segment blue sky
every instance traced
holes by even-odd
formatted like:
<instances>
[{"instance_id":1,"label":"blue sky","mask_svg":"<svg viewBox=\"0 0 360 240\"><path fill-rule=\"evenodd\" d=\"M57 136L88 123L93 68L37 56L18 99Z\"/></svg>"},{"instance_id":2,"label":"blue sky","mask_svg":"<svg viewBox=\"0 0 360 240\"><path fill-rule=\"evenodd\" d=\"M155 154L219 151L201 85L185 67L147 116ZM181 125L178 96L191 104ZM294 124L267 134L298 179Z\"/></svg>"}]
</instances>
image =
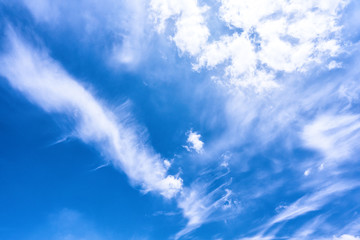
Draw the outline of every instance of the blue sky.
<instances>
[{"instance_id":1,"label":"blue sky","mask_svg":"<svg viewBox=\"0 0 360 240\"><path fill-rule=\"evenodd\" d=\"M359 175L360 105L359 69L360 3L355 0L216 0L212 1L182 0L106 0L102 1L86 0L75 1L49 0L0 0L0 240L100 240L203 239L224 240L228 239L259 240L285 239L360 240L360 179Z\"/></svg>"}]
</instances>

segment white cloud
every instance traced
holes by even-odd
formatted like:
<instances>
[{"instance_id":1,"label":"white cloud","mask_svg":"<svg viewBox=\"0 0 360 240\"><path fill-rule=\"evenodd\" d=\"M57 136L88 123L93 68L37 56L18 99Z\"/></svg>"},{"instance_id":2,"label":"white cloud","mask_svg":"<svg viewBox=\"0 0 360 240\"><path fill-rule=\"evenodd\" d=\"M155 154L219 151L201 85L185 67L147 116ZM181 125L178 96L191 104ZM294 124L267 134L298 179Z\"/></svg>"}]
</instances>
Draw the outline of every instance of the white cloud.
<instances>
[{"instance_id":1,"label":"white cloud","mask_svg":"<svg viewBox=\"0 0 360 240\"><path fill-rule=\"evenodd\" d=\"M223 33L218 40L208 41L208 38L213 39L206 25L203 8L199 7L196 0L188 0L183 3L153 0L152 5L153 14L159 29L164 29L168 19L174 17L177 30L173 39L180 50L188 53L195 58L194 69L199 70L204 67L210 69L218 68L223 73L219 82L225 83L232 89L236 87L244 88L252 87L258 92L278 87L279 83L275 81L276 72L306 72L314 66L325 62L342 52L342 42L340 36L341 27L339 23L341 12L349 1L343 0L322 1L312 0L303 1L295 0L290 1L280 0L273 1L261 0L221 0L218 14L213 14L219 17L218 21L222 21L226 23L229 29L241 29L241 33L230 35ZM338 67L341 63L331 62L329 68ZM218 33L219 29L211 29L211 31Z\"/></svg>"},{"instance_id":2,"label":"white cloud","mask_svg":"<svg viewBox=\"0 0 360 240\"><path fill-rule=\"evenodd\" d=\"M203 151L203 147L204 143L200 140L201 135L196 132L193 132L191 129L188 133L187 143L190 145L186 147L188 150L193 149L198 153L202 153Z\"/></svg>"},{"instance_id":3,"label":"white cloud","mask_svg":"<svg viewBox=\"0 0 360 240\"><path fill-rule=\"evenodd\" d=\"M127 0L106 0L100 1L86 0L72 1L71 3L58 0L22 0L23 4L27 7L37 22L43 23L47 24L48 29L57 31L57 35L61 30L72 31L73 35L84 43L90 43L91 48L97 45L101 45L101 51L105 56L108 64L115 67L124 66L131 68L136 67L146 55L146 50L149 47L145 45L149 39L148 34L146 34L148 21L146 10L147 4L146 0L133 1ZM93 41L98 43L94 45Z\"/></svg>"},{"instance_id":4,"label":"white cloud","mask_svg":"<svg viewBox=\"0 0 360 240\"><path fill-rule=\"evenodd\" d=\"M124 16L118 19L117 20L116 15L112 18L114 19L109 20L111 27L110 31L114 31L116 35L121 35L121 41L117 40L112 44L114 45L111 54L111 58L116 66L119 64L123 64L131 67L136 66L141 61L145 54L144 53L147 47L145 43L146 41L147 16L145 12L146 8L146 1L142 0L138 1L124 0L121 5L123 9L121 14ZM116 9L116 14L120 14L120 9ZM109 5L109 10L112 5L116 5L116 2ZM121 26L118 25L118 21L122 22Z\"/></svg>"},{"instance_id":5,"label":"white cloud","mask_svg":"<svg viewBox=\"0 0 360 240\"><path fill-rule=\"evenodd\" d=\"M207 6L200 7L197 0L177 0L173 1L169 0L151 0L150 5L150 9L152 12L152 17L159 27L157 27L160 32L164 31L166 25L166 21L171 18L175 18L176 33L171 38L175 43L181 52L188 53L191 55L197 55L201 50L204 45L206 45L208 38L210 34L204 19L203 14L207 9Z\"/></svg>"},{"instance_id":6,"label":"white cloud","mask_svg":"<svg viewBox=\"0 0 360 240\"><path fill-rule=\"evenodd\" d=\"M316 211L329 202L330 202L333 197L337 195L353 189L359 186L359 184L355 182L340 182L328 186L322 187L324 188L310 195L302 197L292 204L285 209L272 219L269 224L271 226L277 223L290 220L305 214L312 211Z\"/></svg>"},{"instance_id":7,"label":"white cloud","mask_svg":"<svg viewBox=\"0 0 360 240\"><path fill-rule=\"evenodd\" d=\"M21 39L10 29L7 34L8 40L8 51L0 57L0 74L7 78L11 86L23 93L29 100L43 108L46 111L67 114L75 119L76 123L76 135L85 142L93 143L110 158L113 165L123 170L127 175L132 183L139 185L146 191L154 191L159 192L164 196L168 198L172 197L182 189L182 179L167 174L167 167L159 155L154 153L135 132L135 129L117 120L114 115L89 92L72 77L62 69L60 65L48 56L46 52L35 50Z\"/></svg>"},{"instance_id":8,"label":"white cloud","mask_svg":"<svg viewBox=\"0 0 360 240\"><path fill-rule=\"evenodd\" d=\"M345 235L341 235L340 237L333 237L333 240L360 240L360 237L350 235L346 234L343 234Z\"/></svg>"},{"instance_id":9,"label":"white cloud","mask_svg":"<svg viewBox=\"0 0 360 240\"><path fill-rule=\"evenodd\" d=\"M333 109L344 107L336 94L339 85L348 82L348 79L331 78L324 81L317 73L341 67L342 63L334 58L346 51L346 45L342 35L342 14L349 1L337 0L288 0L269 1L265 0L221 0L207 11L221 19L210 19L207 25L211 34L206 43L195 52L189 52L193 60L192 66L194 71L208 70L213 75L212 79L228 94L225 106L225 117L228 130L223 136L213 142L207 143L208 148L217 154L234 146L243 146L247 143L257 153L265 147L262 143L268 143L275 138L290 149L298 140L298 132L305 123L309 135L315 137L304 145L322 152L327 159L339 159L350 156L357 147L359 127L356 115L344 111L340 114L330 114L332 124L337 126L329 127L324 121L311 129L313 122L307 125L309 114L320 113L332 104ZM304 196L270 220L267 230L275 224L280 228L284 222L320 209L337 196L353 188L352 183L334 182L324 184L318 175L324 176L323 167L330 165L325 161L315 164L313 158L300 169L305 176L301 180L311 185L310 194ZM345 89L341 94L352 101L357 100L358 91L354 89L357 85L355 80L353 86ZM216 20L222 21L229 27L225 31L215 24ZM252 239L274 239L270 233L265 236L259 234ZM170 19L176 23L178 19L175 14ZM175 43L183 53L185 47L181 48ZM316 84L313 77L319 77ZM319 170L317 173L314 165L318 166ZM248 91L249 87L255 91ZM313 183L320 182L320 186ZM167 21L163 21L164 27ZM303 134L302 139L306 142ZM216 12L219 5L220 9Z\"/></svg>"},{"instance_id":10,"label":"white cloud","mask_svg":"<svg viewBox=\"0 0 360 240\"><path fill-rule=\"evenodd\" d=\"M302 138L304 142L305 146L320 151L327 160L345 160L350 157L356 148L360 139L360 120L358 115L342 115L324 114L319 116L312 122L304 127L302 134Z\"/></svg>"},{"instance_id":11,"label":"white cloud","mask_svg":"<svg viewBox=\"0 0 360 240\"><path fill-rule=\"evenodd\" d=\"M230 182L226 182L210 192L206 193L209 189L210 184L195 184L189 188L184 188L183 192L178 200L178 207L182 209L183 213L183 216L187 218L188 222L184 229L183 229L176 234L175 239L177 239L191 232L199 227L203 224L212 221L221 220L224 218L228 218L232 215L237 215L239 210L238 203L231 199L232 194L231 190L225 188Z\"/></svg>"},{"instance_id":12,"label":"white cloud","mask_svg":"<svg viewBox=\"0 0 360 240\"><path fill-rule=\"evenodd\" d=\"M291 238L288 239L294 240L313 239L312 234L314 234L321 226L325 224L326 219L326 215L320 215L316 217L310 220L310 221L299 228L298 228Z\"/></svg>"},{"instance_id":13,"label":"white cloud","mask_svg":"<svg viewBox=\"0 0 360 240\"><path fill-rule=\"evenodd\" d=\"M342 64L331 59L343 51L340 21L341 11L348 1L334 0L308 0L302 1L294 0L286 1L246 0L240 1L222 0L219 13L220 19L229 27L227 33L220 33L206 22L205 14L210 11L208 7L200 7L196 0L178 1L167 1L153 0L150 4L154 20L158 23L158 32L170 32L170 38L181 52L190 55L194 60L192 69L199 71L203 68L213 72L215 81L231 90L250 87L255 89L255 95L246 91L238 93L232 92L225 107L225 119L229 128L219 141L206 149L222 145L227 147L234 142L238 145L247 141L254 143L256 148L261 148L257 143L263 143L275 138L285 129L287 135L293 134L297 127L307 121L301 113L311 110L317 110L314 105L323 107L324 100L329 98L339 80L333 79L331 84L310 85L305 88L303 84L283 84L281 79L275 77L281 72L290 73L307 71L314 66L325 63L325 68L334 69ZM358 141L358 116L349 114L335 115L330 114L328 119L319 117L305 127L302 135L306 146L320 151L328 159L337 159L350 156ZM183 209L184 216L190 220L187 227L179 233L178 237L189 232L210 219L213 212L218 210L220 205L213 205L216 199L222 199L226 194L218 198L208 197L208 193L185 187L178 200L179 207ZM322 208L333 191L326 188L311 195L307 195L295 202L273 219L276 224ZM170 176L157 184L157 189L166 189L172 186L176 189L181 189L181 181L175 177ZM194 132L195 138L188 140L189 146L197 152L203 151L203 143L200 134ZM120 61L132 61L132 55L127 52L130 47L118 48ZM357 99L358 91L348 92L354 89L350 85L341 94L353 101ZM170 168L170 162L156 156L156 163L160 164L162 169ZM174 20L174 32L166 30L166 25ZM260 235L252 239L272 239L272 237ZM277 89L269 94L257 94L270 89ZM342 193L341 189L334 189L333 193ZM131 37L123 43L133 43ZM303 174L309 176L311 167ZM290 83L293 78L284 79ZM224 166L229 165L224 160ZM357 120L351 121L354 116Z\"/></svg>"},{"instance_id":14,"label":"white cloud","mask_svg":"<svg viewBox=\"0 0 360 240\"><path fill-rule=\"evenodd\" d=\"M251 239L256 239L257 236L260 239L268 237L271 239L273 239L277 232L285 225L280 223L295 219L308 213L319 210L334 199L349 191L354 189L360 186L360 182L350 182L340 181L335 183L327 185L323 185L319 190L312 193L304 196L300 198L290 205L282 208L282 209L278 214L274 216L266 223L260 227L259 232L254 238L248 238ZM311 223L304 226L297 231L291 239L303 239L309 235L313 234L317 225L323 222L324 218L321 215L316 218L311 220ZM273 230L269 232L270 229L274 229Z\"/></svg>"},{"instance_id":15,"label":"white cloud","mask_svg":"<svg viewBox=\"0 0 360 240\"><path fill-rule=\"evenodd\" d=\"M330 70L340 68L342 67L342 64L333 60L334 61L331 61L328 65L328 69Z\"/></svg>"},{"instance_id":16,"label":"white cloud","mask_svg":"<svg viewBox=\"0 0 360 240\"><path fill-rule=\"evenodd\" d=\"M55 3L53 6L50 1L46 0L23 0L24 4L30 9L33 15L36 19L38 21L57 21L60 13L59 12L59 5Z\"/></svg>"},{"instance_id":17,"label":"white cloud","mask_svg":"<svg viewBox=\"0 0 360 240\"><path fill-rule=\"evenodd\" d=\"M219 41L215 41L203 47L202 53L198 56L197 60L198 62L193 66L194 70L199 70L203 67L210 69L214 69L217 65L225 63L224 77L229 80L225 81L220 80L221 83L227 85L232 88L237 87L255 87L256 91L260 91L271 88L276 88L278 85L273 81L271 73L264 70L260 70L256 71L257 67L257 54L255 51L255 47L248 35L235 33L231 36L222 36Z\"/></svg>"},{"instance_id":18,"label":"white cloud","mask_svg":"<svg viewBox=\"0 0 360 240\"><path fill-rule=\"evenodd\" d=\"M359 94L360 90L360 87L357 80L350 81L342 83L340 87L338 89L338 94L340 98L344 98L348 101L348 105L347 107L351 106L354 103L358 102L360 98Z\"/></svg>"},{"instance_id":19,"label":"white cloud","mask_svg":"<svg viewBox=\"0 0 360 240\"><path fill-rule=\"evenodd\" d=\"M75 120L76 129L73 135L77 136L83 141L97 146L110 160L114 166L123 170L133 184L141 185L144 192L151 191L157 192L168 198L175 197L179 208L182 209L184 217L188 219L188 223L185 228L176 235L177 239L207 222L220 219L224 215L228 216L236 213L237 203L230 198L232 191L226 188L231 181L226 182L209 192L209 183L197 183L189 187L183 187L183 182L181 178L167 174L167 169L172 166L170 161L162 158L151 149L136 132L135 127L129 125L124 121L119 121L107 107L102 104L74 78L67 73L55 60L51 59L44 50L38 50L29 45L13 31L9 30L7 35L8 39L8 51L0 56L0 74L8 80L11 86L21 92L32 102L50 113L56 113L65 114ZM200 139L201 135L190 130L188 140L193 149L198 152L203 151L203 143ZM221 178L229 172L214 177L213 181Z\"/></svg>"},{"instance_id":20,"label":"white cloud","mask_svg":"<svg viewBox=\"0 0 360 240\"><path fill-rule=\"evenodd\" d=\"M272 240L275 238L272 236L268 236L264 237L259 235L258 235L251 237L239 238L239 240Z\"/></svg>"},{"instance_id":21,"label":"white cloud","mask_svg":"<svg viewBox=\"0 0 360 240\"><path fill-rule=\"evenodd\" d=\"M336 24L339 17L337 10L341 10L345 4L345 0L333 1L330 5L326 2L312 1L286 1L280 0L271 2L262 0L252 1L239 1L223 0L220 9L220 17L227 23L234 27L244 29L246 35L254 32L259 35L259 39L255 43L259 43L259 49L254 52L259 63L268 67L273 71L283 71L287 72L300 71L306 71L310 64L319 63L323 61L328 55L335 56L340 52L340 43L337 37L330 37L334 34L338 34L340 27ZM248 68L249 75L255 75L259 69ZM241 56L243 55L241 49L237 53Z\"/></svg>"},{"instance_id":22,"label":"white cloud","mask_svg":"<svg viewBox=\"0 0 360 240\"><path fill-rule=\"evenodd\" d=\"M351 221L347 223L347 225L337 232L342 233L346 233L348 235L358 236L359 239L360 237L359 235L360 231L360 217L357 216L356 218L351 220Z\"/></svg>"}]
</instances>

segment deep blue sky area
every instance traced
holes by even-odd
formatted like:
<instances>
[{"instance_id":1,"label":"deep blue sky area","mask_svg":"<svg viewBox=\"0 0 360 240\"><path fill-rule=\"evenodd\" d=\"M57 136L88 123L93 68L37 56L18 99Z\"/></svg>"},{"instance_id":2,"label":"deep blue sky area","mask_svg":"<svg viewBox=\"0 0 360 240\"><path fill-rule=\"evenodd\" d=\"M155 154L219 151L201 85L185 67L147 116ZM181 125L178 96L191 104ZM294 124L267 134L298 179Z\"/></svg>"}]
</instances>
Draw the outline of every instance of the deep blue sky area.
<instances>
[{"instance_id":1,"label":"deep blue sky area","mask_svg":"<svg viewBox=\"0 0 360 240\"><path fill-rule=\"evenodd\" d=\"M360 148L359 77L360 3L354 0L241 0L200 1L194 0L142 0L138 1L116 0L93 1L31 0L0 1L0 240L157 240L166 239L233 240L356 240L360 239L360 167L359 158Z\"/></svg>"}]
</instances>

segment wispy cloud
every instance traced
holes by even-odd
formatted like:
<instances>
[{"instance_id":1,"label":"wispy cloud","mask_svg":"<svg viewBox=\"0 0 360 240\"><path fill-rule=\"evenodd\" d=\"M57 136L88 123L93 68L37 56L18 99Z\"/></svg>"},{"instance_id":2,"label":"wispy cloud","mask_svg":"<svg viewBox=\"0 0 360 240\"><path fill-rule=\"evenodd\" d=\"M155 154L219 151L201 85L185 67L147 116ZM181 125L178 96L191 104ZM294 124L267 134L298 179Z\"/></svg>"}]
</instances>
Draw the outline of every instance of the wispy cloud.
<instances>
[{"instance_id":1,"label":"wispy cloud","mask_svg":"<svg viewBox=\"0 0 360 240\"><path fill-rule=\"evenodd\" d=\"M182 209L184 217L188 219L186 226L176 234L175 239L178 239L188 234L202 225L208 222L225 220L238 215L241 208L237 200L234 200L233 194L229 186L232 180L226 177L230 171L223 172L219 170L211 171L199 177L190 187L184 188L181 195L178 199L178 206ZM212 179L208 182L210 175Z\"/></svg>"},{"instance_id":2,"label":"wispy cloud","mask_svg":"<svg viewBox=\"0 0 360 240\"><path fill-rule=\"evenodd\" d=\"M360 238L360 237L350 235L346 234L343 235L339 236L341 237L333 237L333 240L359 240Z\"/></svg>"},{"instance_id":3,"label":"wispy cloud","mask_svg":"<svg viewBox=\"0 0 360 240\"><path fill-rule=\"evenodd\" d=\"M103 59L111 66L117 68L126 66L129 69L136 68L141 61L146 58L146 49L148 22L148 16L145 12L147 5L146 0L136 1L122 0L118 1L112 0L105 0L101 2L81 0L76 2L66 3L60 0L37 0L33 1L25 0L21 1L31 13L35 20L46 25L57 34L63 30L72 31L72 36L93 47L98 44L102 46L100 51L104 54Z\"/></svg>"},{"instance_id":4,"label":"wispy cloud","mask_svg":"<svg viewBox=\"0 0 360 240\"><path fill-rule=\"evenodd\" d=\"M187 237L203 224L230 218L240 213L239 201L234 200L235 196L252 206L262 201L277 206L276 213L261 214L263 225L251 232L254 236L246 239L309 239L316 234L316 228L327 220L328 215L313 217L288 235L276 236L291 222L321 211L333 201L352 191L360 185L338 169L338 163L353 163L357 160L360 125L358 109L360 87L353 73L358 74L357 64L342 62L341 54L348 53L352 45L343 38L344 24L342 17L350 1L344 0L269 1L265 0L221 0L205 4L198 0L172 1L151 0L138 2L106 0L100 3L82 0L72 4L65 4L61 1L37 0L33 1L23 0L37 22L46 22L59 28L65 25L90 41L101 32L100 38L111 39L106 44L110 45L107 60L129 66L137 64L142 58L146 44L145 39L153 26L147 25L149 15L158 33L165 37L189 66L189 71L195 71L194 76L206 76L221 97L216 98L221 110L217 112L204 108L200 119L212 118L211 128L197 132L192 130L188 131L186 149L200 154L187 154L197 171L209 163L201 160L201 168L191 157L204 158L210 162L219 161L222 171L234 166L238 170L236 178L240 182L232 183L229 172L223 173L218 168L207 176L200 175L182 176L186 179L196 179L195 182L185 182L177 175L168 175L172 162L163 158L152 149L135 126L112 112L108 106L67 72L43 50L36 49L11 31L7 34L9 50L0 57L0 72L14 88L20 91L31 101L50 113L64 114L74 121L74 136L97 147L113 165L125 172L134 185L140 185L144 192L153 191L174 199L187 222L174 238ZM341 228L335 235L320 236L324 239L358 239L358 232ZM266 153L269 149L279 155L276 160L268 155L256 160L260 167L252 168L252 157ZM290 187L296 197L285 203L279 198L287 199ZM177 210L166 213L161 212L154 214L165 215L177 214ZM295 155L294 151L301 151L307 157ZM352 67L351 75L343 75ZM230 183L238 186L235 191ZM208 95L215 98L211 93L204 91Z\"/></svg>"},{"instance_id":5,"label":"wispy cloud","mask_svg":"<svg viewBox=\"0 0 360 240\"><path fill-rule=\"evenodd\" d=\"M75 126L73 136L78 138L87 143L94 144L100 151L104 153L112 164L126 173L130 181L136 185L140 185L145 192L152 191L157 192L168 198L175 197L178 205L188 222L185 228L176 235L176 239L187 234L207 222L222 219L237 213L238 205L231 198L232 192L228 187L230 180L219 180L223 183L214 188L213 183L227 175L228 171L224 174L217 173L218 176L209 182L198 181L189 187L183 187L183 182L180 177L166 174L171 164L169 160L163 159L151 149L137 133L136 126L131 125L121 118L117 118L109 109L97 99L74 78L65 71L55 60L51 59L45 49L36 49L26 42L10 27L7 33L7 42L8 50L0 58L1 65L0 72L9 82L11 86L21 92L32 102L50 113L61 113L74 120ZM200 139L200 135L191 131L188 140L192 148L198 152L202 151L203 143Z\"/></svg>"},{"instance_id":6,"label":"wispy cloud","mask_svg":"<svg viewBox=\"0 0 360 240\"><path fill-rule=\"evenodd\" d=\"M41 227L41 229L33 230L35 232L31 234L26 238L31 240L42 239L65 240L80 240L78 239L96 240L113 239L108 232L100 232L92 221L86 218L87 217L75 210L65 208L50 215L45 223Z\"/></svg>"},{"instance_id":7,"label":"wispy cloud","mask_svg":"<svg viewBox=\"0 0 360 240\"><path fill-rule=\"evenodd\" d=\"M270 237L270 239L277 239L275 236L279 230L284 226L280 224L290 220L295 219L299 217L307 214L311 212L319 210L334 199L351 190L360 186L360 183L356 182L349 182L340 182L328 185L329 186L322 186L320 190L304 196L300 198L290 205L286 207L261 227L259 233L254 237L265 238ZM319 218L316 221L312 219L312 223L302 227L302 232L297 231L291 239L305 239L314 232L314 227L316 227L316 224L320 224L323 219ZM269 232L272 228L274 230Z\"/></svg>"},{"instance_id":8,"label":"wispy cloud","mask_svg":"<svg viewBox=\"0 0 360 240\"><path fill-rule=\"evenodd\" d=\"M322 189L310 195L302 197L279 213L276 217L270 221L269 225L271 226L277 223L290 220L310 212L315 211L319 209L331 200L331 196L332 197L355 188L355 187L359 186L359 183L348 182L340 183L333 184Z\"/></svg>"},{"instance_id":9,"label":"wispy cloud","mask_svg":"<svg viewBox=\"0 0 360 240\"><path fill-rule=\"evenodd\" d=\"M170 198L177 194L182 188L182 179L171 175L167 175L167 169L162 158L152 150L136 132L134 128L118 120L110 110L102 104L74 78L67 73L57 62L50 58L44 50L36 50L19 37L10 27L7 33L8 45L8 51L1 56L0 73L8 80L12 87L23 93L29 100L51 113L62 113L75 120L76 129L74 134L85 142L95 144L102 152L106 154L114 166L123 170L127 175L132 183L142 186L143 190L160 192L163 196Z\"/></svg>"},{"instance_id":10,"label":"wispy cloud","mask_svg":"<svg viewBox=\"0 0 360 240\"><path fill-rule=\"evenodd\" d=\"M321 226L325 224L326 218L328 216L326 216L321 215L316 217L304 225L305 226L300 227L290 239L293 240L298 240L311 238L312 234L318 230Z\"/></svg>"},{"instance_id":11,"label":"wispy cloud","mask_svg":"<svg viewBox=\"0 0 360 240\"><path fill-rule=\"evenodd\" d=\"M312 148L320 151L327 160L332 160L343 161L349 159L356 149L360 138L360 121L358 115L330 114L319 115L312 123L305 126L302 135L302 137L306 147Z\"/></svg>"}]
</instances>

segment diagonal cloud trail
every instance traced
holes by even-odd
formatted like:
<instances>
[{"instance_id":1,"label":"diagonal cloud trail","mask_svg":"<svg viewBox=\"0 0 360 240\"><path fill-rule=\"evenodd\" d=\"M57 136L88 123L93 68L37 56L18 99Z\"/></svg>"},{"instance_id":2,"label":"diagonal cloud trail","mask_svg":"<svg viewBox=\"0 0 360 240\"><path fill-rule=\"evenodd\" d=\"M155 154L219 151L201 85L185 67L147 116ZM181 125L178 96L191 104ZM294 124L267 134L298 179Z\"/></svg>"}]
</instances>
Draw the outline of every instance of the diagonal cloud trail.
<instances>
[{"instance_id":1,"label":"diagonal cloud trail","mask_svg":"<svg viewBox=\"0 0 360 240\"><path fill-rule=\"evenodd\" d=\"M182 188L182 179L171 175L167 175L167 169L161 157L157 154L136 135L135 129L126 126L117 120L113 114L71 76L56 62L49 57L46 52L34 49L23 40L9 27L7 32L8 46L8 51L0 57L0 72L9 82L11 86L21 92L32 102L48 112L66 114L74 118L76 123L76 136L86 143L93 143L110 158L113 165L123 170L127 175L132 184L140 185L145 192L152 191L158 192L166 198L170 198L176 195Z\"/></svg>"}]
</instances>

